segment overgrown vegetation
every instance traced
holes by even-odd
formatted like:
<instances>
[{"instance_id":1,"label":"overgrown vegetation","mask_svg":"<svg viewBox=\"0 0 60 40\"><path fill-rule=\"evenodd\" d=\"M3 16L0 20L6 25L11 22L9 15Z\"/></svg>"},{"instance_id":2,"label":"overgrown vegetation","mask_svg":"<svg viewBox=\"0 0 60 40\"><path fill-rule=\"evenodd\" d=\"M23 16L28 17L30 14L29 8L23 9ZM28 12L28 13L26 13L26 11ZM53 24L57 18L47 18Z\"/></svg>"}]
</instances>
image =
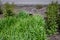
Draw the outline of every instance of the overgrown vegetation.
<instances>
[{"instance_id":1,"label":"overgrown vegetation","mask_svg":"<svg viewBox=\"0 0 60 40\"><path fill-rule=\"evenodd\" d=\"M55 3L52 2L52 3L48 5L47 10L46 17L47 15L46 23L45 25L45 20L44 19L41 15L35 14L37 15L31 15L33 14L29 15L26 11L20 11L19 14L15 15L14 14L13 9L14 11L14 4L5 3L3 7L2 8L4 9L1 9L1 5L0 8L0 14L4 13L2 14L7 17L1 18L0 19L0 40L47 40L46 37L47 37L46 33L49 34L49 35L54 34L58 33L57 32L58 25L60 30L60 13L58 16L58 11L59 7L57 2ZM42 8L42 5L37 5L36 8L38 9ZM13 15L14 15L14 16L13 17ZM46 31L47 31L48 32L46 32Z\"/></svg>"},{"instance_id":2,"label":"overgrown vegetation","mask_svg":"<svg viewBox=\"0 0 60 40\"><path fill-rule=\"evenodd\" d=\"M52 4L49 4L47 8L47 14L46 12L47 18L47 22L46 20L47 24L47 28L48 34L56 34L57 30L57 26L58 28L57 24L56 19L57 21L58 9L58 3L57 2L55 3L52 2Z\"/></svg>"},{"instance_id":3,"label":"overgrown vegetation","mask_svg":"<svg viewBox=\"0 0 60 40\"><path fill-rule=\"evenodd\" d=\"M45 22L43 17L39 15L34 15L34 16L28 16L28 14L27 14L27 18L25 13L27 12L21 12L21 14L18 15L18 17L14 16L14 17L7 17L0 19L0 40L46 40L46 32L45 32L46 30L45 30ZM25 14L25 15L24 14ZM24 16L24 17L23 17ZM38 20L37 20L38 19Z\"/></svg>"},{"instance_id":4,"label":"overgrown vegetation","mask_svg":"<svg viewBox=\"0 0 60 40\"><path fill-rule=\"evenodd\" d=\"M60 32L60 3L59 6L59 12L57 18L58 30L59 34Z\"/></svg>"},{"instance_id":5,"label":"overgrown vegetation","mask_svg":"<svg viewBox=\"0 0 60 40\"><path fill-rule=\"evenodd\" d=\"M5 3L3 9L4 14L3 12L4 16L11 16L15 13L13 12L14 8L14 5L13 4Z\"/></svg>"},{"instance_id":6,"label":"overgrown vegetation","mask_svg":"<svg viewBox=\"0 0 60 40\"><path fill-rule=\"evenodd\" d=\"M59 33L60 31L60 14L58 14L57 20L58 28Z\"/></svg>"},{"instance_id":7,"label":"overgrown vegetation","mask_svg":"<svg viewBox=\"0 0 60 40\"><path fill-rule=\"evenodd\" d=\"M26 18L29 17L28 12L27 12L23 10L21 10L17 16L18 17L22 18Z\"/></svg>"}]
</instances>

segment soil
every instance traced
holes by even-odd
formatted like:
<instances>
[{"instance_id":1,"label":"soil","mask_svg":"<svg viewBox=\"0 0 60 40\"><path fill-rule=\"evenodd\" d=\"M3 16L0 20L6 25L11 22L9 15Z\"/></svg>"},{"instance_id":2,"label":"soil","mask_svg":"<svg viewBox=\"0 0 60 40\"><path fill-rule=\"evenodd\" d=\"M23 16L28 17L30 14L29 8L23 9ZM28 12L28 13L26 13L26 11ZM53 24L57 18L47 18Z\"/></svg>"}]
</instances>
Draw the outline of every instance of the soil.
<instances>
[{"instance_id":1,"label":"soil","mask_svg":"<svg viewBox=\"0 0 60 40\"><path fill-rule=\"evenodd\" d=\"M60 40L60 32L59 34L53 35L49 37L48 36L48 40Z\"/></svg>"},{"instance_id":2,"label":"soil","mask_svg":"<svg viewBox=\"0 0 60 40\"><path fill-rule=\"evenodd\" d=\"M26 11L30 14L39 14L45 16L46 8L47 7L40 8L42 9L37 9L37 8L33 6L34 7L29 6L31 7L15 7L14 11L16 12L14 13L19 12L22 10L25 10Z\"/></svg>"},{"instance_id":3,"label":"soil","mask_svg":"<svg viewBox=\"0 0 60 40\"><path fill-rule=\"evenodd\" d=\"M0 18L3 18L3 14L0 14Z\"/></svg>"}]
</instances>

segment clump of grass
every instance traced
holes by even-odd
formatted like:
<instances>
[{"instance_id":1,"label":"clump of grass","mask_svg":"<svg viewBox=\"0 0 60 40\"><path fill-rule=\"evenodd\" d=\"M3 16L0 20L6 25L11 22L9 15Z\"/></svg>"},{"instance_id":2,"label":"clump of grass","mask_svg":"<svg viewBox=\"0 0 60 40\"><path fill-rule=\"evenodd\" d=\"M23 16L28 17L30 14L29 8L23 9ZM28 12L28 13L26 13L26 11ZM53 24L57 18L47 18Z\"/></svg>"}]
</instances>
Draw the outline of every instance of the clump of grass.
<instances>
[{"instance_id":1,"label":"clump of grass","mask_svg":"<svg viewBox=\"0 0 60 40\"><path fill-rule=\"evenodd\" d=\"M0 40L46 40L45 26L45 22L43 17L42 19L42 16L37 15L31 16L27 16L27 19L24 14L23 16L26 18L21 17L9 17L3 18L0 22L1 26L0 24L0 28L2 25L3 28L0 33ZM22 16L23 15L21 15L21 16ZM37 21L37 19L38 19L38 20ZM15 20L15 21L14 22L14 20ZM1 23L1 21L2 21L2 22Z\"/></svg>"},{"instance_id":2,"label":"clump of grass","mask_svg":"<svg viewBox=\"0 0 60 40\"><path fill-rule=\"evenodd\" d=\"M14 24L16 20L16 18L15 17L11 18L13 17L7 17L3 18L0 18L0 30L5 29L3 28L8 27Z\"/></svg>"},{"instance_id":3,"label":"clump of grass","mask_svg":"<svg viewBox=\"0 0 60 40\"><path fill-rule=\"evenodd\" d=\"M21 10L17 16L18 17L23 18L27 18L29 16L28 12L24 11L26 10Z\"/></svg>"}]
</instances>

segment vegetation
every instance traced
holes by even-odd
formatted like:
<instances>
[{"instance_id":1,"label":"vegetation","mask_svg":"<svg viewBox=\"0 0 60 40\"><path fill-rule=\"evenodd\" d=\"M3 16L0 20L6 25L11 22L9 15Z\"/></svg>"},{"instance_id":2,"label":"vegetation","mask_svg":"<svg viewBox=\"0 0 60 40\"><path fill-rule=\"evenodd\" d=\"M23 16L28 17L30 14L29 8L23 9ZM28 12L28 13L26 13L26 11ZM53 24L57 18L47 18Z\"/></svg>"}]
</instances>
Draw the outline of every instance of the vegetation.
<instances>
[{"instance_id":1,"label":"vegetation","mask_svg":"<svg viewBox=\"0 0 60 40\"><path fill-rule=\"evenodd\" d=\"M5 3L3 8L5 8L3 10L4 14L3 12L4 16L12 16L13 15L14 5L13 4Z\"/></svg>"},{"instance_id":2,"label":"vegetation","mask_svg":"<svg viewBox=\"0 0 60 40\"><path fill-rule=\"evenodd\" d=\"M26 11L22 10L21 10L17 16L18 17L22 18L26 18L29 17L28 13Z\"/></svg>"},{"instance_id":3,"label":"vegetation","mask_svg":"<svg viewBox=\"0 0 60 40\"><path fill-rule=\"evenodd\" d=\"M59 33L60 31L60 14L58 14L57 20L58 28Z\"/></svg>"},{"instance_id":4,"label":"vegetation","mask_svg":"<svg viewBox=\"0 0 60 40\"><path fill-rule=\"evenodd\" d=\"M59 6L58 9L59 7L59 12L57 18L57 23L60 30L60 3Z\"/></svg>"},{"instance_id":5,"label":"vegetation","mask_svg":"<svg viewBox=\"0 0 60 40\"><path fill-rule=\"evenodd\" d=\"M0 19L0 40L46 40L46 33L44 28L45 24L45 22L43 18L41 18L43 17L39 15L29 16L28 17L28 13L26 18L26 14L25 13L27 12L21 12L22 14L21 15L19 14L17 18L17 16L11 17L7 17ZM25 18L22 17L24 16ZM24 13L25 15L23 15ZM19 17L19 15L20 15L20 16ZM38 19L38 20L37 21L37 19Z\"/></svg>"},{"instance_id":6,"label":"vegetation","mask_svg":"<svg viewBox=\"0 0 60 40\"><path fill-rule=\"evenodd\" d=\"M48 34L55 34L57 31L57 26L58 28L57 24L56 19L57 21L58 9L58 3L57 2L55 3L52 2L52 4L49 4L47 8L47 14L46 12L47 18L47 22L46 20L47 24L47 28Z\"/></svg>"},{"instance_id":7,"label":"vegetation","mask_svg":"<svg viewBox=\"0 0 60 40\"><path fill-rule=\"evenodd\" d=\"M49 4L47 8L46 16L48 17L46 18L46 24L45 24L45 21L44 18L40 15L37 14L36 15L28 14L29 13L23 10L23 11L20 11L19 14L16 15L15 16L13 10L14 10L14 3L10 4L9 3L5 3L4 6L2 7L3 9L2 10L0 5L0 14L2 14L3 13L4 16L5 16L4 18L0 18L0 40L47 40L46 36L47 37L47 34L51 35L51 34L54 34L57 33L57 29L59 25L59 29L60 29L60 14L58 14L58 8L60 10L60 9L57 2L55 3L53 2L51 4ZM36 8L39 9L43 7L42 5L37 5ZM48 31L46 32L46 31ZM48 33L46 34L46 33ZM14 16L13 15L14 15Z\"/></svg>"}]
</instances>

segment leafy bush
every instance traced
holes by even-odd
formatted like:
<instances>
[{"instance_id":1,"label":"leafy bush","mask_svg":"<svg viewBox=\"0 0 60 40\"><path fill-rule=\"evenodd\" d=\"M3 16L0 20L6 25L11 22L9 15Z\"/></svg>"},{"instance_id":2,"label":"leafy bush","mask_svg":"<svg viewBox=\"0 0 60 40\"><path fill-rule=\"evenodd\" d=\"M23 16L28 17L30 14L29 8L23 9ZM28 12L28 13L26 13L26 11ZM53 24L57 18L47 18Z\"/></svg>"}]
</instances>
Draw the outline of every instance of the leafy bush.
<instances>
[{"instance_id":1,"label":"leafy bush","mask_svg":"<svg viewBox=\"0 0 60 40\"><path fill-rule=\"evenodd\" d=\"M56 20L57 20L58 9L58 5L57 2L55 3L49 4L47 8L47 14L46 12L47 17L47 21L46 19L47 24L47 28L48 34L55 34L57 31L57 26L58 28L57 24Z\"/></svg>"},{"instance_id":2,"label":"leafy bush","mask_svg":"<svg viewBox=\"0 0 60 40\"><path fill-rule=\"evenodd\" d=\"M30 17L32 16L26 18L20 17L16 18L18 17L9 17L1 19L0 24L1 24L0 27L0 28L3 27L3 28L0 33L0 40L46 40L46 35L44 27L45 29L44 25L45 27L45 22L43 18L42 17L38 15L33 15L35 16ZM38 20L37 21L37 19L38 19ZM14 20L15 20L15 21L14 22ZM1 22L1 21L2 21L3 22Z\"/></svg>"},{"instance_id":3,"label":"leafy bush","mask_svg":"<svg viewBox=\"0 0 60 40\"><path fill-rule=\"evenodd\" d=\"M4 16L12 16L13 14L14 5L13 4L5 3L4 6L3 13L4 11Z\"/></svg>"}]
</instances>

